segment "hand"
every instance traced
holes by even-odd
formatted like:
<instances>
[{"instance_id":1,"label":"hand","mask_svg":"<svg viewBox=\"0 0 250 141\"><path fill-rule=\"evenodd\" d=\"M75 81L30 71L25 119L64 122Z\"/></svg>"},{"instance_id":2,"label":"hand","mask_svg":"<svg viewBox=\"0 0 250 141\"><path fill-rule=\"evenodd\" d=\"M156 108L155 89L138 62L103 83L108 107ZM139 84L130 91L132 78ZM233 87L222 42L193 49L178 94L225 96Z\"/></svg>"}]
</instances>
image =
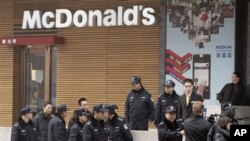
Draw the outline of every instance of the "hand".
<instances>
[{"instance_id":1,"label":"hand","mask_svg":"<svg viewBox=\"0 0 250 141\"><path fill-rule=\"evenodd\" d=\"M181 135L185 135L185 131L183 130L181 131L180 132Z\"/></svg>"},{"instance_id":2,"label":"hand","mask_svg":"<svg viewBox=\"0 0 250 141\"><path fill-rule=\"evenodd\" d=\"M149 120L148 123L149 124L153 124L153 121Z\"/></svg>"},{"instance_id":3,"label":"hand","mask_svg":"<svg viewBox=\"0 0 250 141\"><path fill-rule=\"evenodd\" d=\"M196 93L202 95L203 96L205 90L207 85L207 80L202 80L198 85L198 89Z\"/></svg>"}]
</instances>

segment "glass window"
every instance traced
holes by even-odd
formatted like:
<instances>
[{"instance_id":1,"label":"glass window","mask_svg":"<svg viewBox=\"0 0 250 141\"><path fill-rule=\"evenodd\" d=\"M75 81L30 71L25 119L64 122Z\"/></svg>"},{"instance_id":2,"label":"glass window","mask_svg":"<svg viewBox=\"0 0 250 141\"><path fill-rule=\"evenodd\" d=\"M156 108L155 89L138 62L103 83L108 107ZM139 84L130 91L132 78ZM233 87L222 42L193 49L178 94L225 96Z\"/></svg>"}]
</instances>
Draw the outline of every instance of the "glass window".
<instances>
[{"instance_id":1,"label":"glass window","mask_svg":"<svg viewBox=\"0 0 250 141\"><path fill-rule=\"evenodd\" d=\"M43 46L41 47L28 47L26 48L25 63L26 64L24 72L25 78L25 95L24 93L25 99L25 105L28 105L35 110L40 111L42 108L45 101L51 101L55 106L56 104L56 66L57 58L56 54L57 48L55 47L47 47Z\"/></svg>"},{"instance_id":2,"label":"glass window","mask_svg":"<svg viewBox=\"0 0 250 141\"><path fill-rule=\"evenodd\" d=\"M56 78L57 66L56 68L57 64L56 65L57 61L57 53L56 55L57 51L57 47L52 47L51 50L51 84L50 88L51 86L50 92L51 90L51 103L52 101L53 105L56 105Z\"/></svg>"},{"instance_id":3,"label":"glass window","mask_svg":"<svg viewBox=\"0 0 250 141\"><path fill-rule=\"evenodd\" d=\"M41 50L39 51L37 51L33 50L32 52L30 49L26 56L26 87L25 92L26 96L26 105L28 105L32 108L38 110L42 108L44 102L45 96L44 89L44 85L45 67L45 52Z\"/></svg>"}]
</instances>

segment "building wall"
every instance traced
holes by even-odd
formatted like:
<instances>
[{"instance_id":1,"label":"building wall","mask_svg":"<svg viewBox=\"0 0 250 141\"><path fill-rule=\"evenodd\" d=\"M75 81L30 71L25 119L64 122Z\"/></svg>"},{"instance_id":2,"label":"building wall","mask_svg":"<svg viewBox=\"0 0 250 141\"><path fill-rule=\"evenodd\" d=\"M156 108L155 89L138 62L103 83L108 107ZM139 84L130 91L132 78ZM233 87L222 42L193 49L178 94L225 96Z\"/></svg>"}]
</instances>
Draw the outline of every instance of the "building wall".
<instances>
[{"instance_id":1,"label":"building wall","mask_svg":"<svg viewBox=\"0 0 250 141\"><path fill-rule=\"evenodd\" d=\"M128 92L131 88L129 80L132 75L140 75L142 78L142 82L145 87L151 91L155 101L159 91L159 68L160 36L160 20L154 26L139 26L107 27L92 27L76 28L74 27L58 30L58 35L65 38L66 44L57 48L57 100L56 98L57 103L65 103L71 107L69 114L77 107L77 100L81 97L85 97L89 100L90 106L92 106L97 103L111 103L116 104L120 107L118 111L122 117L124 114L124 102ZM94 3L92 0L76 1L60 0L60 7L75 10L83 9L84 10L98 9L102 10L111 9L115 9L119 6L131 7L134 5L141 5L153 7L159 15L160 1L150 0L117 1L111 0L96 0Z\"/></svg>"},{"instance_id":2,"label":"building wall","mask_svg":"<svg viewBox=\"0 0 250 141\"><path fill-rule=\"evenodd\" d=\"M0 127L4 126L8 126L12 125L13 103L13 90L14 92L13 83L13 55L13 48L12 48L5 46L1 46L0 44L0 116L1 114L0 121ZM13 27L12 22L13 10L12 1L5 0L1 0L3 1L0 1L0 36L11 36L12 34Z\"/></svg>"},{"instance_id":3,"label":"building wall","mask_svg":"<svg viewBox=\"0 0 250 141\"><path fill-rule=\"evenodd\" d=\"M33 0L35 1L26 0L18 1L20 0L0 1L0 37L12 36L34 36L57 35L65 38L65 45L57 46L57 91L56 104L65 103L69 106L70 110L67 120L72 112L77 106L77 101L80 97L84 97L88 98L91 107L97 103L113 103L118 105L120 115L124 116L124 102L128 92L131 88L129 80L132 75L140 75L144 86L151 92L154 99L159 95L159 72L160 34L160 20L154 26L140 26L104 27L90 27L80 28L72 27L61 29L39 30L21 30L22 18L22 14L24 10L34 10L38 9L44 11L53 11L57 8L66 8L73 11L81 9L83 10L98 9L102 10L111 9L116 9L118 5L127 8L131 8L135 5L142 5L152 7L156 10L156 17L158 18L160 14L160 1L150 0L135 0L131 1L107 0L88 0L80 1L58 0ZM0 46L0 127L5 127L12 126L19 115L20 108L24 105L22 93L23 89L22 76L22 68L21 64L22 52L21 48Z\"/></svg>"},{"instance_id":4,"label":"building wall","mask_svg":"<svg viewBox=\"0 0 250 141\"><path fill-rule=\"evenodd\" d=\"M248 1L246 12L247 11L246 17L247 15L247 20L246 24L247 22L246 29L247 27L246 40L246 50L244 50L246 53L246 60L244 60L245 63L247 67L246 66L244 70L246 70L246 79L247 89L248 103L250 106L250 101L249 103L250 97L250 92L249 94L250 90L250 33L249 35L250 31L250 1Z\"/></svg>"},{"instance_id":5,"label":"building wall","mask_svg":"<svg viewBox=\"0 0 250 141\"><path fill-rule=\"evenodd\" d=\"M250 35L249 37L250 29L250 10L249 5L250 7L250 1L248 0L246 1L237 1L236 22L236 36L235 34L236 42L236 52L235 56L236 56L235 70L241 73L242 77L241 76L241 80L245 86L246 90L245 95L242 99L241 105L248 105L249 107L250 103L249 101L250 99L250 64L249 66L250 58Z\"/></svg>"}]
</instances>

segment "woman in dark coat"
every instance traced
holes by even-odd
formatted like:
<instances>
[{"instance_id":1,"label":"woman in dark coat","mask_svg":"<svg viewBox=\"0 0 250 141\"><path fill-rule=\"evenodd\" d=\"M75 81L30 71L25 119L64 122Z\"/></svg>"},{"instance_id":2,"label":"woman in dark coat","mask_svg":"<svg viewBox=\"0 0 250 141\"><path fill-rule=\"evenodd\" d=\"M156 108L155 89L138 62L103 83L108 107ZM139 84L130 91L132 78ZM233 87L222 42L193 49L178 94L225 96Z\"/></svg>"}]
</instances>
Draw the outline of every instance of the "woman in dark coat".
<instances>
[{"instance_id":1,"label":"woman in dark coat","mask_svg":"<svg viewBox=\"0 0 250 141\"><path fill-rule=\"evenodd\" d=\"M230 141L230 125L232 125L232 120L228 117L221 117L218 121L217 126L214 137L214 141Z\"/></svg>"}]
</instances>

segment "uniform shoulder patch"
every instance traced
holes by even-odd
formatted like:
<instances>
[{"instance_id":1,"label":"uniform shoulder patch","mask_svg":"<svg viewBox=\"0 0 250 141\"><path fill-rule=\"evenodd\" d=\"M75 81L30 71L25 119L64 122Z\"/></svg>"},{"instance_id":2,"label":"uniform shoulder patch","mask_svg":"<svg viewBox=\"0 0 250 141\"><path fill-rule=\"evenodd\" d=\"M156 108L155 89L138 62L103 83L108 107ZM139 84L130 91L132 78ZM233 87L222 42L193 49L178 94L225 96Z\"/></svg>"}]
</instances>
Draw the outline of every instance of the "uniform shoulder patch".
<instances>
[{"instance_id":1,"label":"uniform shoulder patch","mask_svg":"<svg viewBox=\"0 0 250 141\"><path fill-rule=\"evenodd\" d=\"M77 129L78 127L78 125L77 124L73 124L72 128Z\"/></svg>"},{"instance_id":2,"label":"uniform shoulder patch","mask_svg":"<svg viewBox=\"0 0 250 141\"><path fill-rule=\"evenodd\" d=\"M89 121L85 124L90 125L91 125L91 121Z\"/></svg>"},{"instance_id":3,"label":"uniform shoulder patch","mask_svg":"<svg viewBox=\"0 0 250 141\"><path fill-rule=\"evenodd\" d=\"M146 89L145 90L146 92L151 95L151 94L150 90Z\"/></svg>"},{"instance_id":4,"label":"uniform shoulder patch","mask_svg":"<svg viewBox=\"0 0 250 141\"><path fill-rule=\"evenodd\" d=\"M125 130L128 130L128 126L125 122L123 125L123 126Z\"/></svg>"},{"instance_id":5,"label":"uniform shoulder patch","mask_svg":"<svg viewBox=\"0 0 250 141\"><path fill-rule=\"evenodd\" d=\"M19 123L17 122L13 125L17 127L18 125L19 127Z\"/></svg>"},{"instance_id":6,"label":"uniform shoulder patch","mask_svg":"<svg viewBox=\"0 0 250 141\"><path fill-rule=\"evenodd\" d=\"M163 125L164 123L165 122L160 122L159 125Z\"/></svg>"},{"instance_id":7,"label":"uniform shoulder patch","mask_svg":"<svg viewBox=\"0 0 250 141\"><path fill-rule=\"evenodd\" d=\"M118 117L119 122L120 121L124 121L124 119L120 117Z\"/></svg>"},{"instance_id":8,"label":"uniform shoulder patch","mask_svg":"<svg viewBox=\"0 0 250 141\"><path fill-rule=\"evenodd\" d=\"M162 97L163 95L164 94L160 94L159 96L158 94L158 98Z\"/></svg>"},{"instance_id":9,"label":"uniform shoulder patch","mask_svg":"<svg viewBox=\"0 0 250 141\"><path fill-rule=\"evenodd\" d=\"M127 93L128 96L132 91L133 90L129 90Z\"/></svg>"}]
</instances>

